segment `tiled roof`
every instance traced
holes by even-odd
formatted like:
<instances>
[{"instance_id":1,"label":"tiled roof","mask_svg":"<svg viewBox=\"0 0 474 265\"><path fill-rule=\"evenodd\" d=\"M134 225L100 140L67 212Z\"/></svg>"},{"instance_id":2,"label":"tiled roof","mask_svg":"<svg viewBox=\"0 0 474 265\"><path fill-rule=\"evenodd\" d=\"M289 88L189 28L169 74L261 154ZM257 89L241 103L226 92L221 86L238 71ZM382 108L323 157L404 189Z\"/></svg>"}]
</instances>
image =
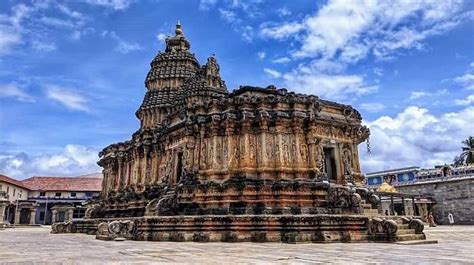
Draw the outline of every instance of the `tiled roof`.
<instances>
[{"instance_id":1,"label":"tiled roof","mask_svg":"<svg viewBox=\"0 0 474 265\"><path fill-rule=\"evenodd\" d=\"M35 176L24 180L21 182L31 190L42 191L101 191L102 180L101 176L97 175L96 177L89 175L74 177L57 177L39 176Z\"/></svg>"},{"instance_id":2,"label":"tiled roof","mask_svg":"<svg viewBox=\"0 0 474 265\"><path fill-rule=\"evenodd\" d=\"M13 185L27 189L29 189L29 188L25 186L22 182L12 178L0 174L0 182L2 182L2 181L10 184Z\"/></svg>"}]
</instances>

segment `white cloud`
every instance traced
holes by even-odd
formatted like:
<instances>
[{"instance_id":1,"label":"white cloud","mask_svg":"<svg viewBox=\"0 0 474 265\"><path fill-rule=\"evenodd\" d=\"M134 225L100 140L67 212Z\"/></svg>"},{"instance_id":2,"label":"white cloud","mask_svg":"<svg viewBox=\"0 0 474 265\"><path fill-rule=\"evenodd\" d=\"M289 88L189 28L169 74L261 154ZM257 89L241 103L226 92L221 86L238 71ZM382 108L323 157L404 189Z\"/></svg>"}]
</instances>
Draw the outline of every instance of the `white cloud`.
<instances>
[{"instance_id":1,"label":"white cloud","mask_svg":"<svg viewBox=\"0 0 474 265\"><path fill-rule=\"evenodd\" d=\"M282 57L272 60L272 63L282 64L287 63L291 61L291 59L287 57Z\"/></svg>"},{"instance_id":2,"label":"white cloud","mask_svg":"<svg viewBox=\"0 0 474 265\"><path fill-rule=\"evenodd\" d=\"M236 21L237 17L236 13L234 11L222 9L219 9L219 13L221 18L225 21L229 23L232 23Z\"/></svg>"},{"instance_id":3,"label":"white cloud","mask_svg":"<svg viewBox=\"0 0 474 265\"><path fill-rule=\"evenodd\" d=\"M454 101L456 105L463 106L473 105L474 103L474 94L468 96L464 99L457 99Z\"/></svg>"},{"instance_id":4,"label":"white cloud","mask_svg":"<svg viewBox=\"0 0 474 265\"><path fill-rule=\"evenodd\" d=\"M345 100L349 98L349 96L353 98L372 93L378 90L378 86L365 84L363 77L358 75L345 75L341 74L337 75L331 75L313 72L305 72L301 70L283 74L282 77L287 87L302 93L313 94L321 97L322 98L334 100Z\"/></svg>"},{"instance_id":5,"label":"white cloud","mask_svg":"<svg viewBox=\"0 0 474 265\"><path fill-rule=\"evenodd\" d=\"M366 112L376 113L380 112L385 109L385 105L380 103L363 103L359 105L362 110L368 111Z\"/></svg>"},{"instance_id":6,"label":"white cloud","mask_svg":"<svg viewBox=\"0 0 474 265\"><path fill-rule=\"evenodd\" d=\"M113 39L117 42L116 47L113 49L117 52L125 54L134 51L142 50L142 47L137 43L132 42L128 42L124 40L120 37L113 31L105 31L101 33L102 37L104 37L108 36Z\"/></svg>"},{"instance_id":7,"label":"white cloud","mask_svg":"<svg viewBox=\"0 0 474 265\"><path fill-rule=\"evenodd\" d=\"M409 99L411 100L415 100L420 98L425 97L429 95L429 93L422 91L412 91L412 92Z\"/></svg>"},{"instance_id":8,"label":"white cloud","mask_svg":"<svg viewBox=\"0 0 474 265\"><path fill-rule=\"evenodd\" d=\"M81 19L85 18L83 17L85 16L81 13L77 11L71 9L67 6L62 4L57 4L57 9L66 15L72 18Z\"/></svg>"},{"instance_id":9,"label":"white cloud","mask_svg":"<svg viewBox=\"0 0 474 265\"><path fill-rule=\"evenodd\" d=\"M261 51L257 53L258 58L261 60L263 60L265 58L266 54L265 52Z\"/></svg>"},{"instance_id":10,"label":"white cloud","mask_svg":"<svg viewBox=\"0 0 474 265\"><path fill-rule=\"evenodd\" d=\"M157 38L160 43L164 42L167 37L167 35L163 33L159 33L158 35L157 33Z\"/></svg>"},{"instance_id":11,"label":"white cloud","mask_svg":"<svg viewBox=\"0 0 474 265\"><path fill-rule=\"evenodd\" d=\"M37 51L45 52L49 52L53 51L57 49L56 45L53 43L47 43L36 40L33 40L31 44L32 48Z\"/></svg>"},{"instance_id":12,"label":"white cloud","mask_svg":"<svg viewBox=\"0 0 474 265\"><path fill-rule=\"evenodd\" d=\"M269 76L272 78L278 78L282 77L282 74L279 72L275 70L267 68L264 68L264 72Z\"/></svg>"},{"instance_id":13,"label":"white cloud","mask_svg":"<svg viewBox=\"0 0 474 265\"><path fill-rule=\"evenodd\" d=\"M348 63L354 63L372 54L381 59L391 58L397 51L405 49L419 49L423 47L423 41L428 37L439 34L451 29L463 21L473 17L468 13L461 10L463 5L462 1L406 1L402 0L396 1L374 1L370 0L360 1L330 0L317 11L315 15L306 17L299 21L291 21L278 24L272 23L263 23L260 29L261 36L274 39L284 39L292 37L302 45L291 54L296 57L303 57L339 60Z\"/></svg>"},{"instance_id":14,"label":"white cloud","mask_svg":"<svg viewBox=\"0 0 474 265\"><path fill-rule=\"evenodd\" d=\"M0 98L5 98L9 97L10 98L14 98L20 101L27 102L33 102L36 100L31 96L29 95L16 85L14 84L7 84L5 85L0 85Z\"/></svg>"},{"instance_id":15,"label":"white cloud","mask_svg":"<svg viewBox=\"0 0 474 265\"><path fill-rule=\"evenodd\" d=\"M90 30L88 29L84 30L84 25L88 18L81 13L73 10L64 4L57 3L56 1L31 1L27 4L19 4L12 6L9 13L0 13L0 55L14 53L18 51L24 52L23 50L14 48L28 45L35 51L48 52L56 49L53 39L65 34L52 34L53 30L66 30L71 31L71 39L78 40L82 34Z\"/></svg>"},{"instance_id":16,"label":"white cloud","mask_svg":"<svg viewBox=\"0 0 474 265\"><path fill-rule=\"evenodd\" d=\"M372 70L374 71L372 72L378 76L382 76L383 74L383 70L380 68L375 68Z\"/></svg>"},{"instance_id":17,"label":"white cloud","mask_svg":"<svg viewBox=\"0 0 474 265\"><path fill-rule=\"evenodd\" d=\"M254 37L254 31L252 27L248 25L241 27L238 31L242 32L241 33L241 36L243 40L248 42L252 42L252 41Z\"/></svg>"},{"instance_id":18,"label":"white cloud","mask_svg":"<svg viewBox=\"0 0 474 265\"><path fill-rule=\"evenodd\" d=\"M20 34L16 31L15 30L8 27L0 24L0 55L9 53L15 45L22 43L22 38Z\"/></svg>"},{"instance_id":19,"label":"white cloud","mask_svg":"<svg viewBox=\"0 0 474 265\"><path fill-rule=\"evenodd\" d=\"M278 15L282 17L291 15L291 11L288 8L285 7L277 9L277 11Z\"/></svg>"},{"instance_id":20,"label":"white cloud","mask_svg":"<svg viewBox=\"0 0 474 265\"><path fill-rule=\"evenodd\" d=\"M51 154L34 155L30 155L23 153L0 153L0 172L3 174L14 177L18 179L23 179L35 175L58 176L75 176L95 172L99 172L100 170L96 163L98 159L98 150L93 148L87 147L80 145L68 144L60 152Z\"/></svg>"},{"instance_id":21,"label":"white cloud","mask_svg":"<svg viewBox=\"0 0 474 265\"><path fill-rule=\"evenodd\" d=\"M56 27L61 28L73 28L75 27L75 23L71 21L54 17L50 17L42 16L38 21L48 26Z\"/></svg>"},{"instance_id":22,"label":"white cloud","mask_svg":"<svg viewBox=\"0 0 474 265\"><path fill-rule=\"evenodd\" d=\"M433 114L427 109L414 106L409 106L395 116L396 117L383 116L373 121L367 121L366 124L371 130L371 135L370 137L372 154L368 156L364 150L364 146L361 145L361 165L365 173L392 168L404 167L414 165L425 167L431 167L435 165L450 164L455 156L460 154L461 148L461 142L474 133L474 107L470 106L457 112L445 113L437 116Z\"/></svg>"},{"instance_id":23,"label":"white cloud","mask_svg":"<svg viewBox=\"0 0 474 265\"><path fill-rule=\"evenodd\" d=\"M217 0L200 0L199 7L199 9L203 10L207 10L214 6L217 2Z\"/></svg>"},{"instance_id":24,"label":"white cloud","mask_svg":"<svg viewBox=\"0 0 474 265\"><path fill-rule=\"evenodd\" d=\"M65 88L55 85L46 85L46 93L47 97L65 106L70 109L75 110L89 112L90 110L88 106L88 99L81 95L69 89Z\"/></svg>"},{"instance_id":25,"label":"white cloud","mask_svg":"<svg viewBox=\"0 0 474 265\"><path fill-rule=\"evenodd\" d=\"M119 40L117 45L114 50L121 53L126 54L133 51L141 50L143 48L137 43L131 43L121 40Z\"/></svg>"},{"instance_id":26,"label":"white cloud","mask_svg":"<svg viewBox=\"0 0 474 265\"><path fill-rule=\"evenodd\" d=\"M419 100L423 98L430 98L431 101L434 98L438 98L446 95L449 93L447 89L438 89L440 90L430 91L412 91L408 100L412 100L411 101L415 100Z\"/></svg>"},{"instance_id":27,"label":"white cloud","mask_svg":"<svg viewBox=\"0 0 474 265\"><path fill-rule=\"evenodd\" d=\"M115 10L124 10L128 8L132 2L136 1L134 0L85 0L86 3L94 5L102 6Z\"/></svg>"},{"instance_id":28,"label":"white cloud","mask_svg":"<svg viewBox=\"0 0 474 265\"><path fill-rule=\"evenodd\" d=\"M467 73L463 75L455 78L454 81L459 84L464 88L468 89L469 90L474 90L474 74L470 73Z\"/></svg>"},{"instance_id":29,"label":"white cloud","mask_svg":"<svg viewBox=\"0 0 474 265\"><path fill-rule=\"evenodd\" d=\"M289 37L303 30L303 24L296 22L288 22L290 23L280 24L281 25L269 23L261 25L260 32L261 36L269 38L278 39L284 39Z\"/></svg>"}]
</instances>

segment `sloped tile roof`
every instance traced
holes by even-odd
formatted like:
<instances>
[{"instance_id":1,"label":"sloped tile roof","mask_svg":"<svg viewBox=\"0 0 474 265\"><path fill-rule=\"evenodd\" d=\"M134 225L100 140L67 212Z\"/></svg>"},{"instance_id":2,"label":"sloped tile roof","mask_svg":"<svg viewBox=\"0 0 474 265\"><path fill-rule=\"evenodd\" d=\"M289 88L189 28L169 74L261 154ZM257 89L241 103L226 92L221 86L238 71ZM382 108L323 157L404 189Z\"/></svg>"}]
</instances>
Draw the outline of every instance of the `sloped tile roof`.
<instances>
[{"instance_id":1,"label":"sloped tile roof","mask_svg":"<svg viewBox=\"0 0 474 265\"><path fill-rule=\"evenodd\" d=\"M61 177L39 176L35 176L24 180L21 182L31 190L38 191L101 191L102 180L102 176L98 174L96 175L91 174L77 177Z\"/></svg>"},{"instance_id":2,"label":"sloped tile roof","mask_svg":"<svg viewBox=\"0 0 474 265\"><path fill-rule=\"evenodd\" d=\"M27 189L30 189L20 181L17 180L4 175L1 175L0 173L0 182L2 181L10 184L13 185Z\"/></svg>"}]
</instances>

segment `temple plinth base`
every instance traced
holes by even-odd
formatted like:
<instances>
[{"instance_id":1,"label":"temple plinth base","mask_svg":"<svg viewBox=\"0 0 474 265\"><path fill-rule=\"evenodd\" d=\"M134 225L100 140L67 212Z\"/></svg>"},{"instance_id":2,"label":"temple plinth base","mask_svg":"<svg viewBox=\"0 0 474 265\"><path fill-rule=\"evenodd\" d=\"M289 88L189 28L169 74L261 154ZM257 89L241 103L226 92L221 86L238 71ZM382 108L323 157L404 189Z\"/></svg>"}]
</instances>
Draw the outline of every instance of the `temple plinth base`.
<instances>
[{"instance_id":1,"label":"temple plinth base","mask_svg":"<svg viewBox=\"0 0 474 265\"><path fill-rule=\"evenodd\" d=\"M327 243L334 242L356 242L379 241L389 242L397 241L397 230L386 223L397 227L397 223L393 224L389 221L380 219L378 224L370 217L359 215L230 215L226 216L208 215L206 216L167 216L141 217L122 219L94 219L78 221L74 221L70 228L53 232L76 232L96 235L97 239L106 240L116 240L121 239L145 241L164 241L221 242L279 242L288 243L311 242ZM401 224L402 227L407 229L410 224L405 225ZM420 236L414 236L419 238L425 235L421 232ZM380 231L376 230L378 225L380 225ZM414 227L410 232L415 233Z\"/></svg>"}]
</instances>

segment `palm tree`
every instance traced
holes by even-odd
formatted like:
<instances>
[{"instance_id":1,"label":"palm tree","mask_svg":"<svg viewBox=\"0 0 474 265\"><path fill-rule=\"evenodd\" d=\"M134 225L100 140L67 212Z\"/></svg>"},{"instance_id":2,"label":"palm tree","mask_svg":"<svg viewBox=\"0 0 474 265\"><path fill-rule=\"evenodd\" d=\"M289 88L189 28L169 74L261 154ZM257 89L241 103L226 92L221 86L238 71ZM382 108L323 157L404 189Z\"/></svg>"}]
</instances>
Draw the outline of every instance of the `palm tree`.
<instances>
[{"instance_id":1,"label":"palm tree","mask_svg":"<svg viewBox=\"0 0 474 265\"><path fill-rule=\"evenodd\" d=\"M464 146L462 148L462 152L460 156L456 156L454 160L454 165L457 166L474 164L474 137L471 135L468 139L462 142Z\"/></svg>"},{"instance_id":2,"label":"palm tree","mask_svg":"<svg viewBox=\"0 0 474 265\"><path fill-rule=\"evenodd\" d=\"M453 166L455 167L459 167L464 165L464 161L462 157L460 156L456 156L453 161Z\"/></svg>"}]
</instances>

